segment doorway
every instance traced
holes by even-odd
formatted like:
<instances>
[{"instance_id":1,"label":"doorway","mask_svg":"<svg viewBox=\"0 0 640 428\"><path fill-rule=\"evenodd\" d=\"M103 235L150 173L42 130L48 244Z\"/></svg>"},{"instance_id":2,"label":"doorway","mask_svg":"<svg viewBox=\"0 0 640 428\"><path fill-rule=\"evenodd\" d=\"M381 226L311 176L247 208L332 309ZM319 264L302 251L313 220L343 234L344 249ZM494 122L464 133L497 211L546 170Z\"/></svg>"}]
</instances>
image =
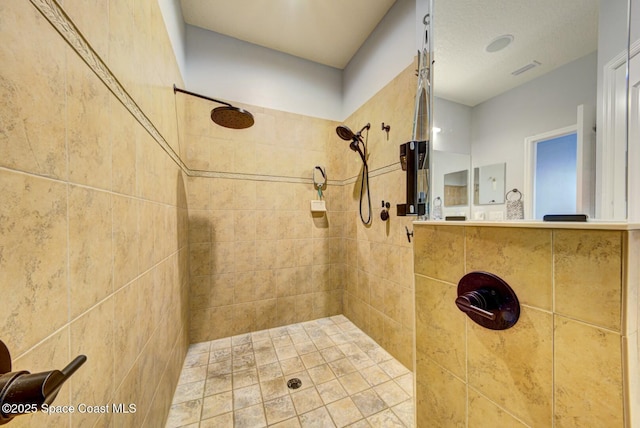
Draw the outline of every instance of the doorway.
<instances>
[{"instance_id":1,"label":"doorway","mask_svg":"<svg viewBox=\"0 0 640 428\"><path fill-rule=\"evenodd\" d=\"M535 165L533 181L534 188L533 197L533 210L535 219L542 219L545 214L571 214L576 213L577 207L577 132L534 142L535 149Z\"/></svg>"},{"instance_id":2,"label":"doorway","mask_svg":"<svg viewBox=\"0 0 640 428\"><path fill-rule=\"evenodd\" d=\"M595 108L586 108L580 104L577 108L576 124L525 138L524 157L524 195L526 199L524 206L526 219L541 219L546 214L563 214L578 213L592 216L594 207L595 173L594 157L595 143Z\"/></svg>"}]
</instances>

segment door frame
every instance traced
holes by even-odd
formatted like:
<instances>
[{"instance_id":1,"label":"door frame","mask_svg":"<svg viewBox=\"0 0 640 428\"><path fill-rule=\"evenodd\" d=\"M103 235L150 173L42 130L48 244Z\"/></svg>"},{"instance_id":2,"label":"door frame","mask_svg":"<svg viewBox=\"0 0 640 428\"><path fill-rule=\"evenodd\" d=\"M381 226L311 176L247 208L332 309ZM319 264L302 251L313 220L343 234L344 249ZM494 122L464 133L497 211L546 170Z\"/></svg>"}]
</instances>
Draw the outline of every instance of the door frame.
<instances>
[{"instance_id":1,"label":"door frame","mask_svg":"<svg viewBox=\"0 0 640 428\"><path fill-rule=\"evenodd\" d=\"M616 75L624 66L625 76L628 76L628 61L640 52L640 39L630 45L628 51L621 52L604 66L603 87L603 117L601 138L599 138L597 176L596 191L598 195L596 202L596 214L597 218L620 220L628 220L628 161L627 157L628 143L628 119L630 98L628 88L628 80L623 88L616 85ZM622 95L626 101L621 104L619 100ZM620 105L625 105L621 112ZM624 90L624 95L620 93Z\"/></svg>"},{"instance_id":2,"label":"door frame","mask_svg":"<svg viewBox=\"0 0 640 428\"><path fill-rule=\"evenodd\" d=\"M537 159L536 150L536 146L538 142L549 140L578 132L578 126L577 124L526 137L524 141L524 195L530 195L530 203L524 203L525 213L525 219L534 219L535 193L535 181L534 177ZM582 175L580 168L583 150L582 151L580 138L577 138L576 166L577 178L577 183L579 183ZM577 192L577 208L582 206L581 201L580 192ZM577 190L581 190L579 184Z\"/></svg>"}]
</instances>

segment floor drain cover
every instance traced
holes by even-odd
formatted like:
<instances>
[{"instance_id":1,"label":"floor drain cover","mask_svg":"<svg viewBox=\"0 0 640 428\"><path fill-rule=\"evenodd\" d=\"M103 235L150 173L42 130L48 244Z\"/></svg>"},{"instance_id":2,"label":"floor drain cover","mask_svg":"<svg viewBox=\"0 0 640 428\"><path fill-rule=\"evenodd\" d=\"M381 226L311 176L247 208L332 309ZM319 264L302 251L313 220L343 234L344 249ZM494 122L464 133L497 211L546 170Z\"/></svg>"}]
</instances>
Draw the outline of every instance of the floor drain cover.
<instances>
[{"instance_id":1,"label":"floor drain cover","mask_svg":"<svg viewBox=\"0 0 640 428\"><path fill-rule=\"evenodd\" d=\"M301 385L302 383L300 379L296 378L291 378L293 379L288 380L287 385L289 389L298 389Z\"/></svg>"}]
</instances>

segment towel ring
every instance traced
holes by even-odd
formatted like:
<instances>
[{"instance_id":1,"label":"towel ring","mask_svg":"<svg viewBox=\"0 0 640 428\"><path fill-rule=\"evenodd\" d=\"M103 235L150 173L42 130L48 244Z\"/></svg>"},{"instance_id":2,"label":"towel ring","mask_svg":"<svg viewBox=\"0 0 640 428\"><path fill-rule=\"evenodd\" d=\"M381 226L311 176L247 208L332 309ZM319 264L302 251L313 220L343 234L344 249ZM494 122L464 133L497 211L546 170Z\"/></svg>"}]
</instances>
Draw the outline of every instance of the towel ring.
<instances>
[{"instance_id":1,"label":"towel ring","mask_svg":"<svg viewBox=\"0 0 640 428\"><path fill-rule=\"evenodd\" d=\"M506 193L505 197L507 201L512 201L509 197L510 195L514 194L518 195L518 199L514 199L513 201L519 201L522 200L522 193L516 188L514 188L514 189Z\"/></svg>"}]
</instances>

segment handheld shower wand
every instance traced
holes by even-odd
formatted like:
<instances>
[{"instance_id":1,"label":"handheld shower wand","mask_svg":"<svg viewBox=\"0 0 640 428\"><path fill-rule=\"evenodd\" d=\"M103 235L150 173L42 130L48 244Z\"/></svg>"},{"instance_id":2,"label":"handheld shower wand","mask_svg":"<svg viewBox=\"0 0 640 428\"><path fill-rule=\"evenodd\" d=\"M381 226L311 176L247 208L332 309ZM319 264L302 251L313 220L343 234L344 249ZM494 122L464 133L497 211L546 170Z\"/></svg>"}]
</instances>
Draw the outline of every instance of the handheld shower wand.
<instances>
[{"instance_id":1,"label":"handheld shower wand","mask_svg":"<svg viewBox=\"0 0 640 428\"><path fill-rule=\"evenodd\" d=\"M336 128L337 135L342 139L346 141L351 141L349 146L351 150L356 151L360 156L363 162L361 178L360 199L360 203L359 207L360 211L360 217L363 224L368 225L371 223L372 218L371 214L372 210L371 205L371 201L369 187L369 177L367 159L366 145L362 137L362 132L370 129L370 123L367 123L361 130L354 134L347 126L341 125ZM368 215L366 220L365 220L362 207L363 203L365 186L366 186L368 206Z\"/></svg>"}]
</instances>

